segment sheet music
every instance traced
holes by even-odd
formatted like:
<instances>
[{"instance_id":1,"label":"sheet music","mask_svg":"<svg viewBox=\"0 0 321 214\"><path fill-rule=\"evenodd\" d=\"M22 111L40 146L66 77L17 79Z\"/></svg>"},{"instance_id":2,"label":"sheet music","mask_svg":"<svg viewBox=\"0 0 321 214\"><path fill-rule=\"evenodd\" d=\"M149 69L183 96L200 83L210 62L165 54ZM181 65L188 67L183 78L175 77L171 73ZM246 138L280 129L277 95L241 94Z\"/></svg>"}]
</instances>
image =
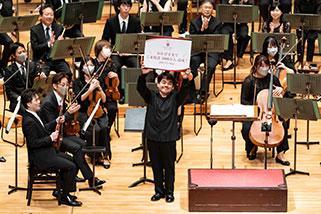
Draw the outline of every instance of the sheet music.
<instances>
[{"instance_id":1,"label":"sheet music","mask_svg":"<svg viewBox=\"0 0 321 214\"><path fill-rule=\"evenodd\" d=\"M255 117L255 113L254 106L251 106L239 104L232 104L230 105L211 105L211 115L224 116L238 116L251 117Z\"/></svg>"},{"instance_id":2,"label":"sheet music","mask_svg":"<svg viewBox=\"0 0 321 214\"><path fill-rule=\"evenodd\" d=\"M18 112L20 108L21 98L21 97L20 95L17 99L17 101L18 101L14 111L6 127L6 134L8 134L15 119Z\"/></svg>"}]
</instances>

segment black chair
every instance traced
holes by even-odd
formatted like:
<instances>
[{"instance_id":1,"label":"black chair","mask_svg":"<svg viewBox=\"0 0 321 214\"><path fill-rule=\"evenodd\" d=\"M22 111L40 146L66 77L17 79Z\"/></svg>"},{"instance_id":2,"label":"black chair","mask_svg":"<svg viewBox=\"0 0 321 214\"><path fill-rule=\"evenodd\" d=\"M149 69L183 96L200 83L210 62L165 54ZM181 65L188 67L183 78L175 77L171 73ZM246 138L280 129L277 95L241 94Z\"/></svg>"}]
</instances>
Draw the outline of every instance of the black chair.
<instances>
[{"instance_id":1,"label":"black chair","mask_svg":"<svg viewBox=\"0 0 321 214\"><path fill-rule=\"evenodd\" d=\"M41 170L39 169L31 163L29 159L28 172L28 183L26 199L28 200L26 205L30 206L31 199L33 190L34 191L50 191L57 190L58 200L58 205L62 204L61 203L61 174L59 169L47 169ZM51 188L35 188L34 185L39 185L42 184L56 184L56 186Z\"/></svg>"}]
</instances>

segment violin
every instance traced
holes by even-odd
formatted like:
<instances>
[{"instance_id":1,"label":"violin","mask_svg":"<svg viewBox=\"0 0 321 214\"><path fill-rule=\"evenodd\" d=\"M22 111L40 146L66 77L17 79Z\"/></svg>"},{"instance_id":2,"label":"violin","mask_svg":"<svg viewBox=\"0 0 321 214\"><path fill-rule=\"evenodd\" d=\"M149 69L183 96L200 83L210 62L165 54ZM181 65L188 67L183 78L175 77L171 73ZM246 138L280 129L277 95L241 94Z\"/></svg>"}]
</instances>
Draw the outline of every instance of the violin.
<instances>
[{"instance_id":1,"label":"violin","mask_svg":"<svg viewBox=\"0 0 321 214\"><path fill-rule=\"evenodd\" d=\"M116 101L120 99L120 93L118 89L119 83L119 78L117 77L109 78L108 75L105 79L106 88L105 92L108 100L112 101Z\"/></svg>"},{"instance_id":2,"label":"violin","mask_svg":"<svg viewBox=\"0 0 321 214\"><path fill-rule=\"evenodd\" d=\"M89 94L88 99L90 103L90 104L87 110L87 115L90 116L95 108L99 99L101 99L101 97L100 93L98 89L96 89L91 93ZM104 115L104 111L102 107L102 106L99 105L99 106L94 116L94 118L99 118Z\"/></svg>"},{"instance_id":3,"label":"violin","mask_svg":"<svg viewBox=\"0 0 321 214\"><path fill-rule=\"evenodd\" d=\"M69 135L73 135L77 134L80 130L80 125L78 119L77 121L78 115L78 111L73 114L73 119L67 122L65 122L65 130L64 128L65 134ZM67 100L71 101L73 99L74 95L71 88L70 87L68 95L66 99Z\"/></svg>"},{"instance_id":4,"label":"violin","mask_svg":"<svg viewBox=\"0 0 321 214\"><path fill-rule=\"evenodd\" d=\"M283 89L286 90L287 86L287 73L293 73L293 71L288 71L284 69L275 69L274 72L274 74L279 80ZM285 46L287 39L288 38L284 37L281 40L281 42L279 54L278 62L281 62L283 53L283 50Z\"/></svg>"},{"instance_id":5,"label":"violin","mask_svg":"<svg viewBox=\"0 0 321 214\"><path fill-rule=\"evenodd\" d=\"M265 89L260 91L257 96L257 104L259 109L259 113L258 120L253 122L251 126L249 136L252 143L258 146L263 147L267 146L267 148L272 148L280 145L284 137L284 129L282 123L279 119L274 109L272 101L273 79L272 73L270 79L269 89Z\"/></svg>"},{"instance_id":6,"label":"violin","mask_svg":"<svg viewBox=\"0 0 321 214\"><path fill-rule=\"evenodd\" d=\"M56 147L57 151L60 151L61 143L62 143L62 139L63 123L60 123L60 120L59 120L57 124L55 130L56 132L57 130L59 134L58 135L57 139L54 141L53 146ZM63 108L60 106L58 106L59 112L59 119L60 119L62 115L63 115Z\"/></svg>"}]
</instances>

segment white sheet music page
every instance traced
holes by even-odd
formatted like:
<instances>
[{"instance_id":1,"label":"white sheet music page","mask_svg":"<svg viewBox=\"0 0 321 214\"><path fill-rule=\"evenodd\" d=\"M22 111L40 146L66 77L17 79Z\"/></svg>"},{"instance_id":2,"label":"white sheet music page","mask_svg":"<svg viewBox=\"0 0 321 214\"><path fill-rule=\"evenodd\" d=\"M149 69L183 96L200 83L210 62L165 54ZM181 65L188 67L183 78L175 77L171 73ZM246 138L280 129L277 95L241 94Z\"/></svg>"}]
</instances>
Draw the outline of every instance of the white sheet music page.
<instances>
[{"instance_id":1,"label":"white sheet music page","mask_svg":"<svg viewBox=\"0 0 321 214\"><path fill-rule=\"evenodd\" d=\"M255 113L254 106L245 105L239 104L232 104L230 105L211 105L211 115L224 116L239 116L250 117L254 117Z\"/></svg>"}]
</instances>

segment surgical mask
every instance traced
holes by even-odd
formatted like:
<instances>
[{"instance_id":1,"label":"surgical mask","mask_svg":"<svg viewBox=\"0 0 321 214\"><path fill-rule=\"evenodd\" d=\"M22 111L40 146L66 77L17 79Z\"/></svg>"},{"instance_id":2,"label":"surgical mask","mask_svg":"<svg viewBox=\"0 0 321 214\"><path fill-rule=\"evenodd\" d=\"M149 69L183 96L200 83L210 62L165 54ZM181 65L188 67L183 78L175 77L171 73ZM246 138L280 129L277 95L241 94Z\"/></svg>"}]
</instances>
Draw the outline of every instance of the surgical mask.
<instances>
[{"instance_id":1,"label":"surgical mask","mask_svg":"<svg viewBox=\"0 0 321 214\"><path fill-rule=\"evenodd\" d=\"M87 66L84 66L82 71L89 76L91 76L91 75L93 72L95 68L95 66L91 65Z\"/></svg>"},{"instance_id":2,"label":"surgical mask","mask_svg":"<svg viewBox=\"0 0 321 214\"><path fill-rule=\"evenodd\" d=\"M267 53L272 56L275 56L277 54L278 50L278 48L276 47L274 48L269 48L267 49Z\"/></svg>"},{"instance_id":3,"label":"surgical mask","mask_svg":"<svg viewBox=\"0 0 321 214\"><path fill-rule=\"evenodd\" d=\"M63 96L65 96L67 94L69 87L67 86L60 86L62 87L58 87L57 92Z\"/></svg>"},{"instance_id":4,"label":"surgical mask","mask_svg":"<svg viewBox=\"0 0 321 214\"><path fill-rule=\"evenodd\" d=\"M108 48L103 48L102 52L102 56L105 58L109 57L111 53L111 50Z\"/></svg>"},{"instance_id":5,"label":"surgical mask","mask_svg":"<svg viewBox=\"0 0 321 214\"><path fill-rule=\"evenodd\" d=\"M260 67L257 71L260 75L265 76L269 73L268 72L269 68L267 67Z\"/></svg>"},{"instance_id":6,"label":"surgical mask","mask_svg":"<svg viewBox=\"0 0 321 214\"><path fill-rule=\"evenodd\" d=\"M26 58L26 54L27 53L23 52L18 55L17 56L17 60L21 62L25 62L27 57Z\"/></svg>"}]
</instances>

